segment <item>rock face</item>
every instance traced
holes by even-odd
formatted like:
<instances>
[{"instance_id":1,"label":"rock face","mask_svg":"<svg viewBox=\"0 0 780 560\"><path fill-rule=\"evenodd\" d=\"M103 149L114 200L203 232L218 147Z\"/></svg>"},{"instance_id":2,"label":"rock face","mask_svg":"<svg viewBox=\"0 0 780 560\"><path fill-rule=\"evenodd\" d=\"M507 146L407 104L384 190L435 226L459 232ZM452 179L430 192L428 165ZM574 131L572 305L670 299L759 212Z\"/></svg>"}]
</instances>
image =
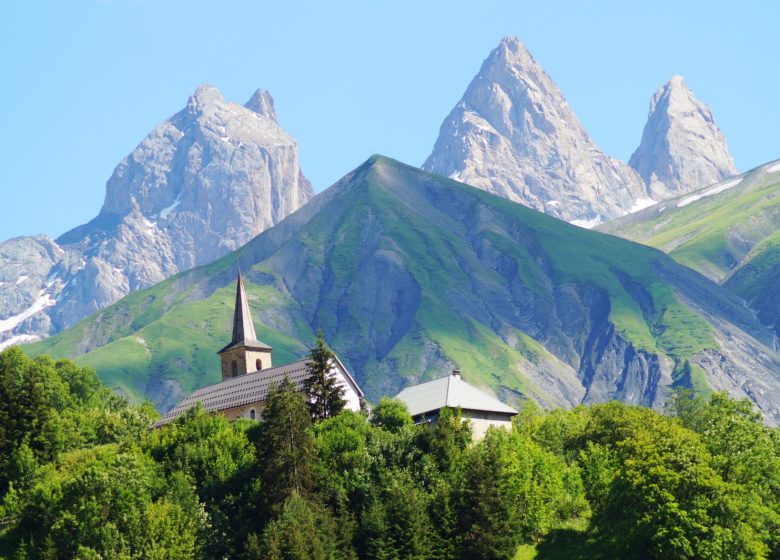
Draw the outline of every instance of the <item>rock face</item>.
<instances>
[{"instance_id":1,"label":"rock face","mask_svg":"<svg viewBox=\"0 0 780 560\"><path fill-rule=\"evenodd\" d=\"M579 225L592 225L624 214L647 203L648 195L640 177L624 163L604 154L590 138L579 122L557 86L517 38L505 38L490 54L458 103L442 124L438 140L422 168L455 179Z\"/></svg>"},{"instance_id":2,"label":"rock face","mask_svg":"<svg viewBox=\"0 0 780 560\"><path fill-rule=\"evenodd\" d=\"M0 245L0 272L7 276L0 288L0 346L28 340L32 336L41 337L65 328L92 312L110 304L130 292L158 282L178 272L211 261L239 247L301 206L313 196L313 189L299 168L297 144L278 124L272 98L266 91L258 90L245 106L225 101L216 88L202 84L189 99L185 108L152 131L115 169L107 184L104 204L97 218L62 235L55 241L41 237L13 239Z\"/></svg>"},{"instance_id":3,"label":"rock face","mask_svg":"<svg viewBox=\"0 0 780 560\"><path fill-rule=\"evenodd\" d=\"M711 110L696 98L680 76L675 76L658 90L651 99L649 114L639 146L630 159L629 165L636 170L646 183L654 199L661 200L718 182L737 173L732 157L729 152L724 134L716 125Z\"/></svg>"}]
</instances>

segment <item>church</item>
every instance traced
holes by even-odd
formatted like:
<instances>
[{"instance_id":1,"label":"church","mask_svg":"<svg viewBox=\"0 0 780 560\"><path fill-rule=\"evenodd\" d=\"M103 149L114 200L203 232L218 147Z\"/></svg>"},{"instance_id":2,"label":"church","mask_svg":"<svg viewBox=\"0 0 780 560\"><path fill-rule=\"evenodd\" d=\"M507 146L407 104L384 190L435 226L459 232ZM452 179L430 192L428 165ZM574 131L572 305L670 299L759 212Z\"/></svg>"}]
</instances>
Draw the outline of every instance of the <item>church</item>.
<instances>
[{"instance_id":1,"label":"church","mask_svg":"<svg viewBox=\"0 0 780 560\"><path fill-rule=\"evenodd\" d=\"M219 351L222 376L221 382L201 388L184 399L158 421L155 427L170 423L199 402L204 411L221 414L232 421L241 418L260 420L264 404L270 389L288 377L301 392L309 375L306 358L279 366L272 366L272 348L257 339L242 276L239 270L237 280L232 335L231 342ZM345 409L359 411L363 392L339 358L335 357L331 365L331 373L344 389Z\"/></svg>"}]
</instances>

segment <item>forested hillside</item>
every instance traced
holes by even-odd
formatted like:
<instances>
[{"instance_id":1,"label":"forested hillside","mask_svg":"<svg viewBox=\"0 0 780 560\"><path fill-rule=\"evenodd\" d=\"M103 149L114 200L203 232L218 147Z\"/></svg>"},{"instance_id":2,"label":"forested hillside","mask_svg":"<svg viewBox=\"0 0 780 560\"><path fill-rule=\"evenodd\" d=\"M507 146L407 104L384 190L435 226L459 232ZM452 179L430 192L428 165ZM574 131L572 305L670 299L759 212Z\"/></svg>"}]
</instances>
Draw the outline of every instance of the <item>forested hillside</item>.
<instances>
[{"instance_id":1,"label":"forested hillside","mask_svg":"<svg viewBox=\"0 0 780 560\"><path fill-rule=\"evenodd\" d=\"M748 401L734 401L719 392L705 398L678 393L667 417L649 409L612 403L543 412L531 404L523 408L512 431L491 430L483 441L472 443L468 424L461 424L458 411L445 411L436 425L414 426L401 403L382 399L369 416L348 412L313 423L303 397L285 385L277 387L267 404L265 422L230 422L195 410L163 429L146 431L155 413L147 406L135 407L101 387L93 371L44 357L31 360L16 348L0 353L0 559L173 559L204 558L283 559L329 559L694 558L777 558L780 553L780 439L777 429L764 427Z\"/></svg>"}]
</instances>

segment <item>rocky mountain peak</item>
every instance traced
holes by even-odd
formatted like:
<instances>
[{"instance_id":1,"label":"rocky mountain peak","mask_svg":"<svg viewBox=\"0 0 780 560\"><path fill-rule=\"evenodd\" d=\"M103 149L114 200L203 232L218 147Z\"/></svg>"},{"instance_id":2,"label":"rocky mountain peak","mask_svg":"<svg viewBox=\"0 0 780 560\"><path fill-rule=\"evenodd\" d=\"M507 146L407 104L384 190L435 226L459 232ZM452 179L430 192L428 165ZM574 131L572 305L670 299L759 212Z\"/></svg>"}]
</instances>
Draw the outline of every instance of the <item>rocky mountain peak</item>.
<instances>
[{"instance_id":1,"label":"rocky mountain peak","mask_svg":"<svg viewBox=\"0 0 780 560\"><path fill-rule=\"evenodd\" d=\"M272 99L269 93L258 89L247 107L227 101L215 87L203 84L191 95L183 109L156 127L117 165L107 183L104 205L98 217L48 243L33 241L20 245L0 244L0 267L11 267L22 282L3 284L0 293L0 345L9 340L20 341L51 334L110 304L131 291L150 286L174 274L211 261L240 246L302 206L313 196L313 189L299 167L297 142L276 122Z\"/></svg>"},{"instance_id":2,"label":"rocky mountain peak","mask_svg":"<svg viewBox=\"0 0 780 560\"><path fill-rule=\"evenodd\" d=\"M263 116L265 116L275 121L277 120L274 101L270 93L266 90L262 89L257 89L250 99L245 105L245 107Z\"/></svg>"},{"instance_id":3,"label":"rocky mountain peak","mask_svg":"<svg viewBox=\"0 0 780 560\"><path fill-rule=\"evenodd\" d=\"M711 110L695 96L693 92L686 84L682 76L676 75L659 88L651 99L648 117L639 146L628 163L642 176L656 200L676 195L720 181L737 173L733 160L728 150L725 137L715 123Z\"/></svg>"},{"instance_id":4,"label":"rocky mountain peak","mask_svg":"<svg viewBox=\"0 0 780 560\"><path fill-rule=\"evenodd\" d=\"M647 199L644 185L636 173L623 163L604 154L590 138L574 114L558 87L516 37L505 37L489 55L459 102L442 124L439 137L423 168L458 180L564 219L583 225L590 225L629 212L638 202Z\"/></svg>"},{"instance_id":5,"label":"rocky mountain peak","mask_svg":"<svg viewBox=\"0 0 780 560\"><path fill-rule=\"evenodd\" d=\"M205 83L198 86L188 99L187 106L187 111L192 114L199 114L204 112L204 110L214 106L224 104L224 99L220 91L215 87Z\"/></svg>"}]
</instances>

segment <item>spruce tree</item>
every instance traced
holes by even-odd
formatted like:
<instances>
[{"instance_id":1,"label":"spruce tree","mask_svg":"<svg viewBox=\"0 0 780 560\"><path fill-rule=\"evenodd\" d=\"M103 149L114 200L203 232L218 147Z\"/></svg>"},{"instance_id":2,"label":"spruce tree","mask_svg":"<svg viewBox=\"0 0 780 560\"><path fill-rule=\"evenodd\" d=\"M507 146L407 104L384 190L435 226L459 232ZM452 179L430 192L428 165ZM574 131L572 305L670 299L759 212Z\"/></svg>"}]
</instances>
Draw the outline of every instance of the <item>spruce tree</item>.
<instances>
[{"instance_id":1,"label":"spruce tree","mask_svg":"<svg viewBox=\"0 0 780 560\"><path fill-rule=\"evenodd\" d=\"M307 366L309 374L305 387L308 398L309 409L312 420L317 421L335 416L345 408L344 393L344 389L339 383L337 378L329 374L336 356L326 343L322 331L318 330L314 347L309 352Z\"/></svg>"},{"instance_id":2,"label":"spruce tree","mask_svg":"<svg viewBox=\"0 0 780 560\"><path fill-rule=\"evenodd\" d=\"M266 510L266 514L276 514L288 498L294 493L306 497L314 488L314 475L311 469L316 457L313 437L310 431L311 422L303 397L287 377L283 382L270 391L263 413L263 420L258 448L258 459Z\"/></svg>"}]
</instances>

